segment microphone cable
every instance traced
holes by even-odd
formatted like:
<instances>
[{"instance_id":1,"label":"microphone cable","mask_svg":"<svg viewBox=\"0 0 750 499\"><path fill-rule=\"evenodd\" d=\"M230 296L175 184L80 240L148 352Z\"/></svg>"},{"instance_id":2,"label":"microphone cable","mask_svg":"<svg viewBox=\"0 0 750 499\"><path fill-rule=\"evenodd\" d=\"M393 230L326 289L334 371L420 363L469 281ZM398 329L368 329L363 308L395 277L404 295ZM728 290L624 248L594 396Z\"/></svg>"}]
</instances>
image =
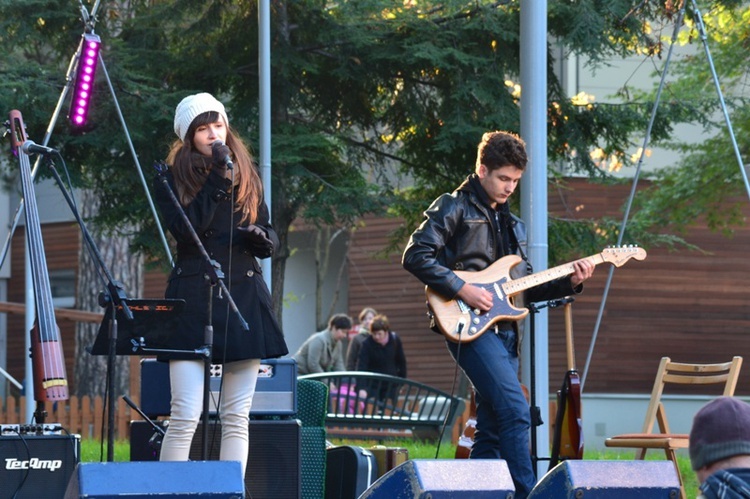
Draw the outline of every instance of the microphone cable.
<instances>
[{"instance_id":1,"label":"microphone cable","mask_svg":"<svg viewBox=\"0 0 750 499\"><path fill-rule=\"evenodd\" d=\"M230 214L228 224L229 233L227 269L225 274L226 280L226 287L231 296L232 290L233 247L234 237L235 195L235 169L227 167L227 169L230 173L231 184L229 201L230 205ZM216 407L216 419L219 424L214 427L214 434L211 441L216 441L216 433L221 422L221 414L220 409L224 383L224 368L227 356L229 321L231 311L228 299L225 308L226 311L223 329L224 345L221 362L221 373L219 383L218 395L215 401Z\"/></svg>"}]
</instances>

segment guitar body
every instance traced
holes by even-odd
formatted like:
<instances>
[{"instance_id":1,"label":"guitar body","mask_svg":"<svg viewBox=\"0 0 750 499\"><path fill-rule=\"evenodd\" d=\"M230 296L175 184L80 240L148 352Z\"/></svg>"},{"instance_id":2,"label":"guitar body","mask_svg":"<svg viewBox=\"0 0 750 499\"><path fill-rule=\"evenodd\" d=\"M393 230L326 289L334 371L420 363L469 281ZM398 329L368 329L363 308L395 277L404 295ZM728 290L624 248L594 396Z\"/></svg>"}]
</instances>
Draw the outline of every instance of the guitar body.
<instances>
[{"instance_id":1,"label":"guitar body","mask_svg":"<svg viewBox=\"0 0 750 499\"><path fill-rule=\"evenodd\" d=\"M573 370L567 373L559 398L560 407L562 408L560 422L559 421L560 435L559 451L557 454L560 459L583 459L583 446L582 429L580 379L577 371Z\"/></svg>"},{"instance_id":2,"label":"guitar body","mask_svg":"<svg viewBox=\"0 0 750 499\"><path fill-rule=\"evenodd\" d=\"M465 425L462 435L459 437L454 458L457 459L469 459L472 447L474 443L474 436L476 429L476 403L474 391L471 391L470 409L470 413ZM522 383L521 387L527 402L530 403L530 395L528 389Z\"/></svg>"},{"instance_id":3,"label":"guitar body","mask_svg":"<svg viewBox=\"0 0 750 499\"><path fill-rule=\"evenodd\" d=\"M475 417L470 417L466 423L462 435L459 437L455 453L455 459L469 459L474 440L474 435L476 428L476 421Z\"/></svg>"},{"instance_id":4,"label":"guitar body","mask_svg":"<svg viewBox=\"0 0 750 499\"><path fill-rule=\"evenodd\" d=\"M64 363L64 359L61 342L57 339L60 337L59 328L55 327L57 334L54 338L44 338L37 323L31 331L31 353L34 383L34 397L36 401L49 401L68 400L69 394Z\"/></svg>"},{"instance_id":5,"label":"guitar body","mask_svg":"<svg viewBox=\"0 0 750 499\"><path fill-rule=\"evenodd\" d=\"M474 442L474 435L476 428L476 404L474 391L472 388L471 392L469 416L465 424L462 435L459 437L455 453L455 459L469 459L472 446Z\"/></svg>"},{"instance_id":6,"label":"guitar body","mask_svg":"<svg viewBox=\"0 0 750 499\"><path fill-rule=\"evenodd\" d=\"M568 365L568 369L561 388L557 393L557 409L549 469L554 468L560 460L573 459L583 459L584 444L582 424L581 389L580 379L575 366L575 358L573 344L572 319L572 298L564 305L566 337L566 349Z\"/></svg>"},{"instance_id":7,"label":"guitar body","mask_svg":"<svg viewBox=\"0 0 750 499\"><path fill-rule=\"evenodd\" d=\"M463 271L455 271L456 275L466 282L485 289L494 295L493 306L488 312L481 312L472 309L460 300L447 299L430 288L426 288L427 301L439 328L447 338L455 342L470 342L478 337L497 322L505 320L520 320L528 314L528 310L515 307L512 303L511 296L506 295L503 289L503 284L510 281L510 270L516 265L522 261L521 257L514 255L509 255L498 260L484 270L475 272Z\"/></svg>"}]
</instances>

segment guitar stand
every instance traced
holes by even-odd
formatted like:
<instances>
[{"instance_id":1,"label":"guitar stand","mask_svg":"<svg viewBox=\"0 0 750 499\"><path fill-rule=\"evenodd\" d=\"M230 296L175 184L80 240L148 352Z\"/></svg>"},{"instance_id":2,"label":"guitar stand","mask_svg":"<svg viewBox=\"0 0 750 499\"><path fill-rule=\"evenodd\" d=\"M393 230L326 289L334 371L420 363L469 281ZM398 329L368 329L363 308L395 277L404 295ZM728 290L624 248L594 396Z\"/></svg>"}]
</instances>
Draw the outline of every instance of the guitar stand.
<instances>
[{"instance_id":1,"label":"guitar stand","mask_svg":"<svg viewBox=\"0 0 750 499\"><path fill-rule=\"evenodd\" d=\"M538 478L537 473L537 463L541 460L546 460L546 458L538 458L538 448L536 428L544 423L542 418L541 411L536 402L536 397L535 393L536 387L535 364L535 315L548 304L538 306L530 302L527 307L529 310L529 325L530 371L530 384L529 388L530 394L530 405L531 433L530 438L532 467L534 472L535 478Z\"/></svg>"},{"instance_id":2,"label":"guitar stand","mask_svg":"<svg viewBox=\"0 0 750 499\"><path fill-rule=\"evenodd\" d=\"M535 429L544 423L540 407L537 405L535 391L536 386L535 365L535 319L535 314L544 308L549 307L550 309L559 307L574 301L574 297L567 297L561 299L553 300L537 305L532 303L527 306L529 310L529 320L530 376L530 405L531 427L531 452L532 466L536 478L537 472L537 465L539 461L552 461L554 457L539 457L537 437Z\"/></svg>"}]
</instances>

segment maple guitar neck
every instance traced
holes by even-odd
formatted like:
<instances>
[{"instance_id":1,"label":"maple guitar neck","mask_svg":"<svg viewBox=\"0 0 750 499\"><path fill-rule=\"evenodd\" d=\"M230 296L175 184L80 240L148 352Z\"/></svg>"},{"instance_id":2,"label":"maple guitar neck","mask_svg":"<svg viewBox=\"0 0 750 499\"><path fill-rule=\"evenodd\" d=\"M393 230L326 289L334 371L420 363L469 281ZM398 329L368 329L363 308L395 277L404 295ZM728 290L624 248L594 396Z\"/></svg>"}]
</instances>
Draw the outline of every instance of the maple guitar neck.
<instances>
[{"instance_id":1,"label":"maple guitar neck","mask_svg":"<svg viewBox=\"0 0 750 499\"><path fill-rule=\"evenodd\" d=\"M565 322L566 344L567 366L569 371L576 371L575 360L575 355L573 339L572 318L572 303L569 302L564 305L564 318Z\"/></svg>"},{"instance_id":2,"label":"maple guitar neck","mask_svg":"<svg viewBox=\"0 0 750 499\"><path fill-rule=\"evenodd\" d=\"M573 274L575 271L574 262L570 262L537 273L505 282L502 286L505 295L511 297L519 294L526 290L553 280ZM603 254L597 254L581 259L590 261L595 266L605 262Z\"/></svg>"}]
</instances>

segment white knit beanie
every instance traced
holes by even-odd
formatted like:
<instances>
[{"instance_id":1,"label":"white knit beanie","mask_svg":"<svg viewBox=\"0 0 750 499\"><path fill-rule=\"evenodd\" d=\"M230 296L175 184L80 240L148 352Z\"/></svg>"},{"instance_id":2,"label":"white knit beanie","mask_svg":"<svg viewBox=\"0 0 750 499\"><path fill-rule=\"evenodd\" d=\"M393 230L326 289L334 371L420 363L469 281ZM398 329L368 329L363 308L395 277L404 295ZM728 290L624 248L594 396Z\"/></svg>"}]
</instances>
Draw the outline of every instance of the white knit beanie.
<instances>
[{"instance_id":1,"label":"white knit beanie","mask_svg":"<svg viewBox=\"0 0 750 499\"><path fill-rule=\"evenodd\" d=\"M219 113L223 118L227 127L229 124L224 105L215 98L210 93L199 93L185 97L176 108L174 122L174 130L178 137L184 142L185 136L193 120L200 114L211 111Z\"/></svg>"}]
</instances>

